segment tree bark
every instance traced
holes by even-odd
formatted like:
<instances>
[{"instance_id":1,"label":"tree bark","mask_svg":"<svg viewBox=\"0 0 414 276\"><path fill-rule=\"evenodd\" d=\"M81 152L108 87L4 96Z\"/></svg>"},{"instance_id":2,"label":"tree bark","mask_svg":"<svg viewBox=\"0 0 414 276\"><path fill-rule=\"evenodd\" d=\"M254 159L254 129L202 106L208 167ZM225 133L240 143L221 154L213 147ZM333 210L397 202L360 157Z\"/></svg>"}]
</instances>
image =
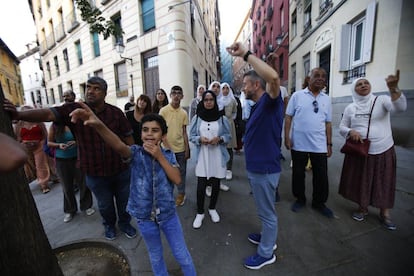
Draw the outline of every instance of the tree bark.
<instances>
[{"instance_id":1,"label":"tree bark","mask_svg":"<svg viewBox=\"0 0 414 276\"><path fill-rule=\"evenodd\" d=\"M23 168L9 173L0 174L0 264L0 275L48 275L59 276L63 274L45 232L34 200L27 180L25 176ZM0 131L13 137L14 135L9 115L5 113L3 108L4 94L0 82Z\"/></svg>"}]
</instances>

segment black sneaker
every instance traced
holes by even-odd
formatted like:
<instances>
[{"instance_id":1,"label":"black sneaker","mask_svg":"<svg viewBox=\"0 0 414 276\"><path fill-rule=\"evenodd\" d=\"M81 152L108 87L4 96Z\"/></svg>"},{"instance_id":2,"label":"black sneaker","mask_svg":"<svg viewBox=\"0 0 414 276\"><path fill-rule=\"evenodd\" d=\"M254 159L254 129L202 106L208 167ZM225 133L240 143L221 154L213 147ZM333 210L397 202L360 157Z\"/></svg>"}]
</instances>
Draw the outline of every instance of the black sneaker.
<instances>
[{"instance_id":1,"label":"black sneaker","mask_svg":"<svg viewBox=\"0 0 414 276\"><path fill-rule=\"evenodd\" d=\"M125 224L127 225L120 226L120 229L123 233L124 231L125 236L130 239L135 238L137 236L137 232L136 229L129 224Z\"/></svg>"},{"instance_id":2,"label":"black sneaker","mask_svg":"<svg viewBox=\"0 0 414 276\"><path fill-rule=\"evenodd\" d=\"M116 230L114 226L109 225L105 225L105 238L110 241L115 240L116 236Z\"/></svg>"}]
</instances>

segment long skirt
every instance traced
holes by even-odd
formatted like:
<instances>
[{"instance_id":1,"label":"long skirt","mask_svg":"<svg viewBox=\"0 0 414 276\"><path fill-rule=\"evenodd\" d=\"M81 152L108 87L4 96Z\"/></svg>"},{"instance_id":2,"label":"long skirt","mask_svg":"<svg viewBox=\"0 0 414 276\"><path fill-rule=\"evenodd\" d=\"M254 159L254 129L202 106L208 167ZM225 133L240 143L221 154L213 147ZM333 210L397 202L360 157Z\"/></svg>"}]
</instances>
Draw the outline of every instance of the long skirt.
<instances>
[{"instance_id":1,"label":"long skirt","mask_svg":"<svg viewBox=\"0 0 414 276\"><path fill-rule=\"evenodd\" d=\"M383 153L375 155L370 155L366 158L348 155L345 155L339 188L339 192L343 197L359 204L364 210L370 205L377 208L385 209L389 209L394 206L396 179L396 156L394 146Z\"/></svg>"}]
</instances>

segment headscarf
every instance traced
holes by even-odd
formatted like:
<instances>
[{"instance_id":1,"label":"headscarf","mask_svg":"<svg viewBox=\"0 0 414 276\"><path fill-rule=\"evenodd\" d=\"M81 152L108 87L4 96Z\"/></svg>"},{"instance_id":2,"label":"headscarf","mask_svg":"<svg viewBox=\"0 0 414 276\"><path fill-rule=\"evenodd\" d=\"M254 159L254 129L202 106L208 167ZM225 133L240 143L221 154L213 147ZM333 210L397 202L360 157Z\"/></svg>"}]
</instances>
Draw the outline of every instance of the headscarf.
<instances>
[{"instance_id":1,"label":"headscarf","mask_svg":"<svg viewBox=\"0 0 414 276\"><path fill-rule=\"evenodd\" d=\"M223 106L224 107L228 105L234 100L235 100L237 104L237 102L234 96L232 89L228 83L225 82L221 83L220 88L219 105L222 104ZM224 86L226 86L229 88L229 92L227 96L224 95L222 91Z\"/></svg>"},{"instance_id":2,"label":"headscarf","mask_svg":"<svg viewBox=\"0 0 414 276\"><path fill-rule=\"evenodd\" d=\"M351 87L352 96L354 104L359 111L363 111L364 112L369 113L372 103L374 96L371 91L370 91L368 95L363 96L358 94L355 90L356 85L359 80L368 80L365 78L357 78L352 82Z\"/></svg>"},{"instance_id":3,"label":"headscarf","mask_svg":"<svg viewBox=\"0 0 414 276\"><path fill-rule=\"evenodd\" d=\"M217 97L213 91L209 90L208 90L203 93L202 98L202 99L198 105L197 108L196 114L203 120L207 122L217 121L221 116L221 114L219 111L217 101ZM214 107L211 109L206 109L204 106L204 100L207 94L209 94L213 96L214 102Z\"/></svg>"},{"instance_id":4,"label":"headscarf","mask_svg":"<svg viewBox=\"0 0 414 276\"><path fill-rule=\"evenodd\" d=\"M201 99L201 95L199 95L199 92L200 88L204 88L204 91L206 91L206 89L205 85L200 84L202 85L198 85L196 92L196 99L197 97L200 101Z\"/></svg>"},{"instance_id":5,"label":"headscarf","mask_svg":"<svg viewBox=\"0 0 414 276\"><path fill-rule=\"evenodd\" d=\"M220 82L216 81L214 81L210 83L208 90L214 91L213 90L213 85L218 84L219 88L219 91L217 96L216 94L217 98L217 102L219 110L223 110L224 106L223 106L221 101L220 86Z\"/></svg>"}]
</instances>

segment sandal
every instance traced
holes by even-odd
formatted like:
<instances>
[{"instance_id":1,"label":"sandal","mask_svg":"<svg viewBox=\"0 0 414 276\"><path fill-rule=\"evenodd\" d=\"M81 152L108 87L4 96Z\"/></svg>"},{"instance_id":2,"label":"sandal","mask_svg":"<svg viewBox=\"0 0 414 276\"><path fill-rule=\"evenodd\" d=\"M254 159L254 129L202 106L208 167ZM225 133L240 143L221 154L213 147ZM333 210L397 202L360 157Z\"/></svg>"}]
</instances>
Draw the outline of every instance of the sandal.
<instances>
[{"instance_id":1,"label":"sandal","mask_svg":"<svg viewBox=\"0 0 414 276\"><path fill-rule=\"evenodd\" d=\"M50 188L43 188L42 191L43 194L45 194L49 192L50 192Z\"/></svg>"},{"instance_id":2,"label":"sandal","mask_svg":"<svg viewBox=\"0 0 414 276\"><path fill-rule=\"evenodd\" d=\"M383 227L385 227L389 230L396 230L396 227L395 222L394 224L389 216L383 216L381 213L380 218L381 223L385 226Z\"/></svg>"}]
</instances>

